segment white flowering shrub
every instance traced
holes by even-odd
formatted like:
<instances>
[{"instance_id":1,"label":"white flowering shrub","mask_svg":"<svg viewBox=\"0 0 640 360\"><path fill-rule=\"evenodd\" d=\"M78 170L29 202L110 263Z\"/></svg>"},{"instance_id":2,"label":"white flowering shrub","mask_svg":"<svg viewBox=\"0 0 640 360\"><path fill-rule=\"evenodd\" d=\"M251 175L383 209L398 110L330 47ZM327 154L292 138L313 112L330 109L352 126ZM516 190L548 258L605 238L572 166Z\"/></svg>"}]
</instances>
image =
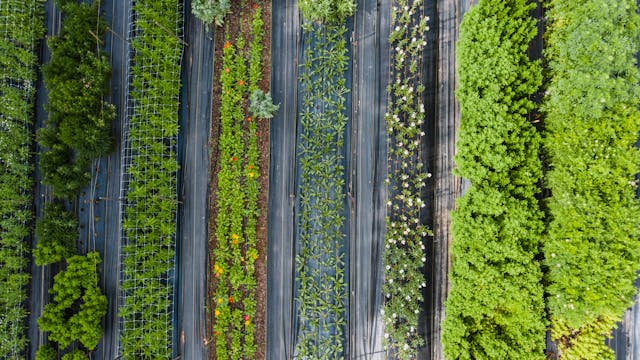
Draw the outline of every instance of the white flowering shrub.
<instances>
[{"instance_id":1,"label":"white flowering shrub","mask_svg":"<svg viewBox=\"0 0 640 360\"><path fill-rule=\"evenodd\" d=\"M389 161L390 171L388 181L390 197L387 202L387 229L384 252L384 296L383 316L385 327L385 348L397 359L415 359L417 350L424 342L418 332L418 320L424 302L422 292L427 283L424 274L426 258L424 242L431 233L420 217L425 204L422 195L426 180L430 175L421 163L421 142L424 135L425 110L423 101L424 89L424 77L421 71L421 62L429 19L423 15L423 0L401 0L396 2L391 14L393 28L389 38L393 55L392 84L388 87L389 97L386 118L389 141Z\"/></svg>"}]
</instances>

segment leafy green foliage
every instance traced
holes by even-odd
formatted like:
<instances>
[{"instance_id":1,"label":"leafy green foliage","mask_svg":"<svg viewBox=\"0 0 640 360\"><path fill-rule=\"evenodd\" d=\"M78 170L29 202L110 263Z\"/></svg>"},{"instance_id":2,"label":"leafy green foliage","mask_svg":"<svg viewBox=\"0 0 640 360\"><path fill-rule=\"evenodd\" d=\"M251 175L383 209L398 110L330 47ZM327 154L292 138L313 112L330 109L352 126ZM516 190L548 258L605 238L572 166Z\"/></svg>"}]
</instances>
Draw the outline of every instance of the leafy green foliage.
<instances>
[{"instance_id":1,"label":"leafy green foliage","mask_svg":"<svg viewBox=\"0 0 640 360\"><path fill-rule=\"evenodd\" d=\"M295 354L297 358L312 358L339 359L345 356L346 307L348 292L345 277L345 171L343 163L343 147L348 119L345 113L345 100L349 90L346 86L345 73L348 65L347 48L345 37L346 28L344 24L309 24L305 28L308 44L304 44L304 53L298 77L302 102L299 114L300 138L297 151L299 178L298 235L295 273L296 277L295 301L299 316L299 324Z\"/></svg>"},{"instance_id":2,"label":"leafy green foliage","mask_svg":"<svg viewBox=\"0 0 640 360\"><path fill-rule=\"evenodd\" d=\"M207 24L214 22L218 26L222 26L224 21L224 17L230 12L230 0L194 0L191 5L192 7L192 13L203 22Z\"/></svg>"},{"instance_id":3,"label":"leafy green foliage","mask_svg":"<svg viewBox=\"0 0 640 360\"><path fill-rule=\"evenodd\" d=\"M357 6L353 0L299 0L298 4L300 13L308 20L313 21L329 23L339 23L343 21L354 14Z\"/></svg>"},{"instance_id":4,"label":"leafy green foliage","mask_svg":"<svg viewBox=\"0 0 640 360\"><path fill-rule=\"evenodd\" d=\"M35 261L37 265L47 265L61 261L66 258L71 256L77 252L76 244L78 228L78 221L75 213L65 210L63 205L58 203L49 203L45 205L43 217L37 220L35 232L38 238L37 248L34 251Z\"/></svg>"},{"instance_id":5,"label":"leafy green foliage","mask_svg":"<svg viewBox=\"0 0 640 360\"><path fill-rule=\"evenodd\" d=\"M529 60L527 53L528 45L536 33L535 20L528 15L534 5L524 0L497 1L481 0L465 16L461 25L457 54L459 86L457 93L461 109L461 120L456 159L457 174L472 181L470 189L457 203L457 209L452 215L453 242L451 248L452 267L449 276L451 284L443 327L442 340L446 359L544 359L546 322L543 297L541 265L537 259L543 231L542 213L536 196L541 175L541 163L539 159L540 137L525 115L534 107L529 98L541 84L541 64Z\"/></svg>"},{"instance_id":6,"label":"leafy green foliage","mask_svg":"<svg viewBox=\"0 0 640 360\"><path fill-rule=\"evenodd\" d=\"M257 89L251 93L250 98L250 111L254 118L259 118L268 119L272 118L279 107L279 105L274 105L271 96L269 92L265 93L261 89Z\"/></svg>"},{"instance_id":7,"label":"leafy green foliage","mask_svg":"<svg viewBox=\"0 0 640 360\"><path fill-rule=\"evenodd\" d=\"M107 154L112 148L111 122L115 117L115 107L103 100L108 93L108 83L111 71L106 54L97 50L97 39L103 39L107 30L107 24L100 18L98 3L91 5L66 1L62 3L63 20L60 35L49 38L48 44L51 55L51 61L42 68L46 87L49 91L47 108L49 115L44 128L38 131L38 141L41 147L47 149L40 155L40 164L44 183L51 185L55 194L64 197L71 197L90 180L87 169L93 159Z\"/></svg>"},{"instance_id":8,"label":"leafy green foliage","mask_svg":"<svg viewBox=\"0 0 640 360\"><path fill-rule=\"evenodd\" d=\"M86 354L80 350L76 349L76 350L64 355L61 360L87 360L88 358Z\"/></svg>"},{"instance_id":9,"label":"leafy green foliage","mask_svg":"<svg viewBox=\"0 0 640 360\"><path fill-rule=\"evenodd\" d=\"M634 147L640 128L640 102L639 73L635 63L635 53L639 47L640 16L636 13L636 3L632 0L615 1L588 0L577 3L569 0L552 0L549 9L548 48L546 54L549 61L550 77L544 108L546 114L544 146L550 165L546 185L552 192L547 202L551 219L544 249L548 275L549 308L552 322L554 340L562 341L576 332L592 334L572 339L568 348L561 348L563 358L578 358L577 353L600 354L604 339L611 327L631 304L637 291L634 284L640 264L640 204L635 197L637 184L634 178L640 164L640 151ZM603 331L604 324L609 324L609 330Z\"/></svg>"},{"instance_id":10,"label":"leafy green foliage","mask_svg":"<svg viewBox=\"0 0 640 360\"><path fill-rule=\"evenodd\" d=\"M49 339L56 342L63 348L78 340L86 349L94 350L102 336L103 330L101 324L102 319L107 312L107 299L102 293L98 285L97 268L101 261L98 252L92 252L84 256L74 256L67 259L67 269L54 276L54 283L49 292L54 295L53 301L45 306L42 316L38 320L38 324L41 330L50 332Z\"/></svg>"},{"instance_id":11,"label":"leafy green foliage","mask_svg":"<svg viewBox=\"0 0 640 360\"><path fill-rule=\"evenodd\" d=\"M30 276L29 262L30 256L27 238L30 234L29 225L34 217L31 209L33 184L32 143L31 127L33 123L33 99L35 91L37 57L35 51L38 42L44 34L42 0L3 0L0 10L0 187L0 358L11 360L23 359L28 342L25 332L28 305L26 301Z\"/></svg>"},{"instance_id":12,"label":"leafy green foliage","mask_svg":"<svg viewBox=\"0 0 640 360\"><path fill-rule=\"evenodd\" d=\"M175 0L138 0L133 4L135 36L131 40L133 63L131 70L130 99L134 105L127 123L128 147L133 150L124 171L130 175L123 204L122 275L121 289L125 299L118 310L123 326L120 336L121 354L123 359L166 359L172 357L173 318L172 314L173 282L177 209L177 163L178 107L180 84L180 66L182 54L181 32L182 10Z\"/></svg>"},{"instance_id":13,"label":"leafy green foliage","mask_svg":"<svg viewBox=\"0 0 640 360\"><path fill-rule=\"evenodd\" d=\"M255 262L258 257L256 242L256 226L259 213L257 203L259 192L259 155L257 143L257 123L247 113L245 104L249 93L258 89L258 84L262 78L262 54L264 34L261 7L254 7L252 22L252 36L247 49L244 38L240 35L234 42L228 41L224 45L220 80L222 89L220 123L218 189L216 200L215 234L217 243L213 251L213 274L216 279L215 297L213 302L215 318L214 327L216 358L221 360L234 359L253 359L256 349L253 320L256 314L256 293Z\"/></svg>"},{"instance_id":14,"label":"leafy green foliage","mask_svg":"<svg viewBox=\"0 0 640 360\"><path fill-rule=\"evenodd\" d=\"M420 156L421 151L420 142L425 134L422 130L425 118L425 110L423 101L425 80L420 69L424 49L428 18L423 15L423 0L399 0L392 9L392 29L389 40L392 50L393 67L392 72L393 81L388 90L390 94L385 117L389 136L389 158L390 172L388 182L390 186L387 213L387 224L384 255L384 304L382 313L385 325L385 349L391 351L397 359L416 359L418 347L424 344L422 338L418 333L418 318L423 305L422 289L426 286L424 271L426 254L423 242L429 234L428 227L420 221L421 209L426 206L421 196L429 174L424 171Z\"/></svg>"},{"instance_id":15,"label":"leafy green foliage","mask_svg":"<svg viewBox=\"0 0 640 360\"><path fill-rule=\"evenodd\" d=\"M57 358L57 352L55 348L54 348L50 345L44 345L37 349L35 359L38 360L56 360Z\"/></svg>"}]
</instances>

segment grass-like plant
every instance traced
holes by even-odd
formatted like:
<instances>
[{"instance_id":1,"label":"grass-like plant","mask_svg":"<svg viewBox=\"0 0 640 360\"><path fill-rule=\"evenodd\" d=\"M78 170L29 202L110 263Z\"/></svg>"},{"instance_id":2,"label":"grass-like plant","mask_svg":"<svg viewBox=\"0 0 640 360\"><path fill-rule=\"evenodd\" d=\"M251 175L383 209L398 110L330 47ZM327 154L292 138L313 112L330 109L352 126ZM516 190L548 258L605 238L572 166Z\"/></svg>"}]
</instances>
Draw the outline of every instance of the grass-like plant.
<instances>
[{"instance_id":1,"label":"grass-like plant","mask_svg":"<svg viewBox=\"0 0 640 360\"><path fill-rule=\"evenodd\" d=\"M535 5L525 0L500 1L480 0L465 16L461 25L457 54L459 88L456 94L460 103L461 115L456 161L458 175L470 180L471 186L463 197L458 200L456 209L452 216L452 232L450 285L442 334L445 357L449 359L544 359L546 320L541 265L538 259L543 231L543 217L537 197L542 170L539 157L541 137L526 116L535 107L530 98L541 85L541 68L539 62L529 60L527 49L536 32L536 23L529 13Z\"/></svg>"},{"instance_id":2,"label":"grass-like plant","mask_svg":"<svg viewBox=\"0 0 640 360\"><path fill-rule=\"evenodd\" d=\"M29 243L27 239L31 232L29 227L33 218L32 205L33 178L32 147L33 103L37 78L36 69L38 59L36 54L37 44L44 34L43 15L43 2L39 0L3 0L0 9L0 129L0 230L0 359L16 360L25 358L28 341L25 331L28 303L26 302L30 277L29 263L30 259Z\"/></svg>"},{"instance_id":3,"label":"grass-like plant","mask_svg":"<svg viewBox=\"0 0 640 360\"><path fill-rule=\"evenodd\" d=\"M638 84L640 77L635 58L639 45L640 17L634 0L615 1L591 0L576 2L565 0L549 1L546 57L549 64L549 83L543 109L546 115L544 145L550 168L545 184L552 193L547 202L550 219L544 250L549 294L548 304L552 326L552 339L558 342L559 355L563 359L614 359L613 351L603 344L614 326L632 303L637 290L634 286L640 264L640 203L635 197L638 185L635 176L640 165L640 152L634 145L640 131L640 88Z\"/></svg>"}]
</instances>

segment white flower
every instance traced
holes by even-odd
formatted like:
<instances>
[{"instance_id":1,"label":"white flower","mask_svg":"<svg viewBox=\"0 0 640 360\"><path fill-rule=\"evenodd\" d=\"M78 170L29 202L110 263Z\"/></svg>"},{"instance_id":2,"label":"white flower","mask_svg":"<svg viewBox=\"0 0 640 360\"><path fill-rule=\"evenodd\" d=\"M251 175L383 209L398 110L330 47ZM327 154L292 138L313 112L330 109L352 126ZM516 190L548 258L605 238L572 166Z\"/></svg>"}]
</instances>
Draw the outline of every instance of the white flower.
<instances>
[{"instance_id":1,"label":"white flower","mask_svg":"<svg viewBox=\"0 0 640 360\"><path fill-rule=\"evenodd\" d=\"M385 339L388 339L389 338L389 334L387 333L385 333L384 336Z\"/></svg>"},{"instance_id":2,"label":"white flower","mask_svg":"<svg viewBox=\"0 0 640 360\"><path fill-rule=\"evenodd\" d=\"M408 344L404 344L403 348L404 350L408 350L409 349L409 345Z\"/></svg>"},{"instance_id":3,"label":"white flower","mask_svg":"<svg viewBox=\"0 0 640 360\"><path fill-rule=\"evenodd\" d=\"M413 313L418 314L419 312L419 310L417 309L413 311L415 312Z\"/></svg>"},{"instance_id":4,"label":"white flower","mask_svg":"<svg viewBox=\"0 0 640 360\"><path fill-rule=\"evenodd\" d=\"M424 136L425 134L425 132L421 132L420 135L420 136Z\"/></svg>"},{"instance_id":5,"label":"white flower","mask_svg":"<svg viewBox=\"0 0 640 360\"><path fill-rule=\"evenodd\" d=\"M399 31L400 29L399 25L398 27L397 25L395 28L395 31Z\"/></svg>"},{"instance_id":6,"label":"white flower","mask_svg":"<svg viewBox=\"0 0 640 360\"><path fill-rule=\"evenodd\" d=\"M392 315L393 318L396 318L397 316L396 312L395 314L394 312Z\"/></svg>"},{"instance_id":7,"label":"white flower","mask_svg":"<svg viewBox=\"0 0 640 360\"><path fill-rule=\"evenodd\" d=\"M390 270L391 268L390 264L389 266L388 264L386 267L387 270Z\"/></svg>"},{"instance_id":8,"label":"white flower","mask_svg":"<svg viewBox=\"0 0 640 360\"><path fill-rule=\"evenodd\" d=\"M389 279L389 283L393 283L393 279ZM394 317L395 317L395 316L394 315Z\"/></svg>"},{"instance_id":9,"label":"white flower","mask_svg":"<svg viewBox=\"0 0 640 360\"><path fill-rule=\"evenodd\" d=\"M422 262L426 262L426 258L424 257L422 257L421 260Z\"/></svg>"},{"instance_id":10,"label":"white flower","mask_svg":"<svg viewBox=\"0 0 640 360\"><path fill-rule=\"evenodd\" d=\"M412 300L410 299L412 298L408 295L404 298L408 301Z\"/></svg>"}]
</instances>

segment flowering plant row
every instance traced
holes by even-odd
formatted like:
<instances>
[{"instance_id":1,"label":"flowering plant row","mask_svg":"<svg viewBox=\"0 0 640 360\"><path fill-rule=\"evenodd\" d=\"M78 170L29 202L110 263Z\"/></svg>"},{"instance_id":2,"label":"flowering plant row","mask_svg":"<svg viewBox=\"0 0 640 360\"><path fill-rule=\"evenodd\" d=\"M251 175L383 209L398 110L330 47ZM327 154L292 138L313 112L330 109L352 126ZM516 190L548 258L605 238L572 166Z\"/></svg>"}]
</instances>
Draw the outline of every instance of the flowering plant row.
<instances>
[{"instance_id":1,"label":"flowering plant row","mask_svg":"<svg viewBox=\"0 0 640 360\"><path fill-rule=\"evenodd\" d=\"M129 174L123 206L122 274L121 287L123 301L119 310L121 324L120 351L123 359L168 359L172 357L173 310L173 273L174 269L177 202L177 173L178 167L176 150L178 130L178 103L180 87L180 66L182 54L182 11L179 2L172 0L136 0L133 7L135 15L133 25L130 101L133 106L127 126L126 150L130 163L125 163L124 174Z\"/></svg>"},{"instance_id":2,"label":"flowering plant row","mask_svg":"<svg viewBox=\"0 0 640 360\"><path fill-rule=\"evenodd\" d=\"M457 209L452 215L451 270L449 276L451 285L447 301L442 337L445 355L449 359L544 359L546 326L541 264L537 259L542 239L543 215L536 197L543 167L539 158L540 136L526 116L535 106L529 99L538 89L542 79L539 61L530 61L527 51L529 44L536 34L536 21L528 14L535 5L526 0L508 1L481 0L463 19L458 46L459 88L456 94L461 106L461 119L456 159L456 174L470 180L471 186L457 204Z\"/></svg>"},{"instance_id":3,"label":"flowering plant row","mask_svg":"<svg viewBox=\"0 0 640 360\"><path fill-rule=\"evenodd\" d=\"M348 65L347 49L345 37L346 27L343 23L329 24L305 23L303 27L307 41L298 77L301 97L301 106L299 115L300 131L297 155L299 178L297 232L297 251L295 259L296 286L294 296L298 311L299 325L294 355L298 358L313 358L336 359L346 357L344 345L346 321L347 287L345 276L345 171L343 163L344 141L348 119L345 113L345 98L349 91L346 85L345 73Z\"/></svg>"},{"instance_id":4,"label":"flowering plant row","mask_svg":"<svg viewBox=\"0 0 640 360\"><path fill-rule=\"evenodd\" d=\"M29 263L29 246L25 239L31 234L28 226L33 217L31 206L33 181L31 177L33 170L31 149L32 145L31 127L33 123L33 101L35 89L37 57L35 53L37 43L44 33L43 18L43 6L40 0L4 0L0 9L0 80L0 163L0 197L2 201L0 208L0 358L12 360L22 359L26 356L25 352L28 342L25 331L27 312L27 287L30 278Z\"/></svg>"},{"instance_id":5,"label":"flowering plant row","mask_svg":"<svg viewBox=\"0 0 640 360\"><path fill-rule=\"evenodd\" d=\"M426 257L424 242L430 231L421 219L421 211L425 206L423 199L426 179L431 175L423 167L421 145L425 118L424 97L424 77L421 70L428 18L424 14L422 0L400 0L395 2L391 14L392 28L389 39L392 50L392 82L388 89L389 98L385 117L389 136L389 174L388 181L390 198L387 203L387 224L384 254L384 302L382 313L385 326L385 347L397 359L415 359L418 348L425 343L418 332L418 318L424 302L422 293L426 283L424 268Z\"/></svg>"},{"instance_id":6,"label":"flowering plant row","mask_svg":"<svg viewBox=\"0 0 640 360\"><path fill-rule=\"evenodd\" d=\"M256 293L255 262L258 257L256 245L256 226L259 213L257 203L259 192L259 155L257 141L257 119L251 117L247 111L249 94L258 88L258 83L262 78L262 54L264 33L261 7L257 5L252 8L251 39L247 48L241 31L234 43L227 41L224 46L220 80L222 88L220 117L219 160L217 207L215 222L216 246L213 251L213 273L215 278L214 319L214 333L217 359L253 359L256 348L254 337L255 327L253 321L256 314Z\"/></svg>"},{"instance_id":7,"label":"flowering plant row","mask_svg":"<svg viewBox=\"0 0 640 360\"><path fill-rule=\"evenodd\" d=\"M548 304L552 328L552 339L558 342L558 352L562 359L614 359L614 353L604 342L633 301L637 291L634 285L640 265L640 203L636 198L638 169L640 165L640 152L634 145L640 131L639 88L640 73L637 69L635 55L639 45L638 29L640 21L635 0L608 1L588 0L577 3L567 0L554 0L549 2L548 48L546 54L549 60L550 78L543 109L546 113L544 145L550 164L546 185L551 191L551 197L547 200L550 220L544 251L548 274Z\"/></svg>"}]
</instances>

